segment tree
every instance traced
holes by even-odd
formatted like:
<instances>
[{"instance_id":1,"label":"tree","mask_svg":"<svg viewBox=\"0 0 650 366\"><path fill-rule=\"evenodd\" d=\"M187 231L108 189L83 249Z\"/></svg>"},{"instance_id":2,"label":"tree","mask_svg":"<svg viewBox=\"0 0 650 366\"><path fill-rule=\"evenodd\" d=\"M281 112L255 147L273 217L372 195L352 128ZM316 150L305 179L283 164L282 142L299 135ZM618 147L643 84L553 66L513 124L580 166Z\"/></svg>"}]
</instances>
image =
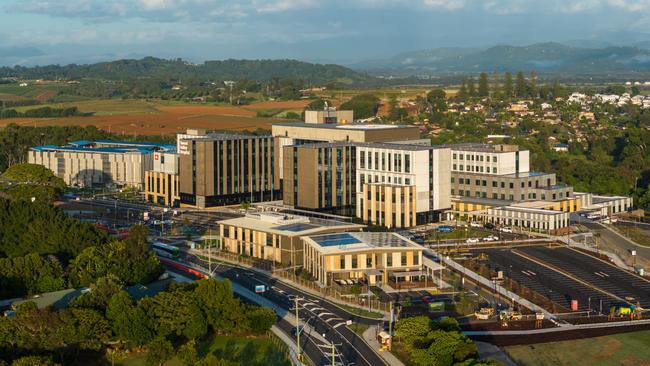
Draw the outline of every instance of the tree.
<instances>
[{"instance_id":1,"label":"tree","mask_svg":"<svg viewBox=\"0 0 650 366\"><path fill-rule=\"evenodd\" d=\"M505 97L508 98L512 98L513 94L513 82L512 75L510 72L506 72L504 76L504 80L503 91Z\"/></svg>"},{"instance_id":2,"label":"tree","mask_svg":"<svg viewBox=\"0 0 650 366\"><path fill-rule=\"evenodd\" d=\"M471 97L475 97L477 93L476 90L473 77L468 77L467 80L467 88L468 96Z\"/></svg>"},{"instance_id":3,"label":"tree","mask_svg":"<svg viewBox=\"0 0 650 366\"><path fill-rule=\"evenodd\" d=\"M233 296L232 289L228 280L221 281L217 280L200 280L194 292L199 306L205 315L208 323L215 331L224 332L236 332L244 330L248 327L248 322L246 316L243 311L243 307L239 300Z\"/></svg>"},{"instance_id":4,"label":"tree","mask_svg":"<svg viewBox=\"0 0 650 366\"><path fill-rule=\"evenodd\" d=\"M414 317L402 318L395 326L396 335L403 341L407 344L414 342L418 338L426 336L430 329L430 319L426 316L418 316Z\"/></svg>"},{"instance_id":5,"label":"tree","mask_svg":"<svg viewBox=\"0 0 650 366\"><path fill-rule=\"evenodd\" d=\"M113 296L109 302L106 312L106 316L110 321L111 327L118 339L127 344L141 346L149 342L153 337L153 332L148 328L149 319L142 309L134 306L131 297L124 291L122 291Z\"/></svg>"},{"instance_id":6,"label":"tree","mask_svg":"<svg viewBox=\"0 0 650 366\"><path fill-rule=\"evenodd\" d=\"M12 366L60 366L60 364L53 362L50 358L46 357L38 356L26 356L17 359L12 362Z\"/></svg>"},{"instance_id":7,"label":"tree","mask_svg":"<svg viewBox=\"0 0 650 366\"><path fill-rule=\"evenodd\" d=\"M529 92L527 93L533 98L537 98L538 94L539 96L539 92L537 89L537 75L536 73L533 69L530 74Z\"/></svg>"},{"instance_id":8,"label":"tree","mask_svg":"<svg viewBox=\"0 0 650 366\"><path fill-rule=\"evenodd\" d=\"M440 89L433 89L427 93L427 100L431 107L433 113L441 113L446 111L447 107L446 94L444 90Z\"/></svg>"},{"instance_id":9,"label":"tree","mask_svg":"<svg viewBox=\"0 0 650 366\"><path fill-rule=\"evenodd\" d=\"M521 98L523 98L527 96L527 87L523 72L519 71L516 76L516 82L515 91L516 97Z\"/></svg>"},{"instance_id":10,"label":"tree","mask_svg":"<svg viewBox=\"0 0 650 366\"><path fill-rule=\"evenodd\" d=\"M273 325L277 320L277 315L272 309L264 307L256 308L248 312L248 317L250 322L250 326L252 331L257 334L263 334L271 329Z\"/></svg>"},{"instance_id":11,"label":"tree","mask_svg":"<svg viewBox=\"0 0 650 366\"><path fill-rule=\"evenodd\" d=\"M478 95L481 97L488 97L489 95L489 86L488 77L487 73L483 72L480 75L479 80Z\"/></svg>"},{"instance_id":12,"label":"tree","mask_svg":"<svg viewBox=\"0 0 650 366\"><path fill-rule=\"evenodd\" d=\"M178 350L177 355L180 361L186 366L195 366L199 359L199 356L196 347L196 341L192 340L182 345Z\"/></svg>"},{"instance_id":13,"label":"tree","mask_svg":"<svg viewBox=\"0 0 650 366\"><path fill-rule=\"evenodd\" d=\"M378 111L379 105L379 98L373 94L367 93L354 96L348 101L340 105L340 109L345 110L350 110L350 109L354 111L355 118L361 118L359 119L374 117L376 116Z\"/></svg>"},{"instance_id":14,"label":"tree","mask_svg":"<svg viewBox=\"0 0 650 366\"><path fill-rule=\"evenodd\" d=\"M170 359L173 355L174 350L173 346L169 340L164 337L157 337L147 344L147 350L146 365L162 365L166 361Z\"/></svg>"},{"instance_id":15,"label":"tree","mask_svg":"<svg viewBox=\"0 0 650 366\"><path fill-rule=\"evenodd\" d=\"M458 93L458 97L461 101L465 101L468 97L468 95L466 79L463 79L460 87Z\"/></svg>"},{"instance_id":16,"label":"tree","mask_svg":"<svg viewBox=\"0 0 650 366\"><path fill-rule=\"evenodd\" d=\"M105 343L109 340L111 333L111 329L109 324L102 314L95 310L91 309L73 308L71 312L75 322L77 342L82 349L99 351Z\"/></svg>"}]
</instances>

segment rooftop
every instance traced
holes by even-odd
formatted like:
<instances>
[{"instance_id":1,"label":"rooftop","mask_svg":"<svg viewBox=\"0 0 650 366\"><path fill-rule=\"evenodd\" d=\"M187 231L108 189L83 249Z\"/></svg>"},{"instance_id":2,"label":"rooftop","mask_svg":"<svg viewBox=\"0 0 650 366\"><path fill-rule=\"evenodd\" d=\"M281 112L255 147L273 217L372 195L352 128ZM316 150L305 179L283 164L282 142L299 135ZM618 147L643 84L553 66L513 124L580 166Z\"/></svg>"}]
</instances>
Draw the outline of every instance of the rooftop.
<instances>
[{"instance_id":1,"label":"rooftop","mask_svg":"<svg viewBox=\"0 0 650 366\"><path fill-rule=\"evenodd\" d=\"M422 247L415 243L396 233L388 232L347 232L341 233L310 236L304 238L305 242L314 246L321 252L328 254L332 254L340 252L359 251L374 249L409 249L413 248L422 249Z\"/></svg>"},{"instance_id":2,"label":"rooftop","mask_svg":"<svg viewBox=\"0 0 650 366\"><path fill-rule=\"evenodd\" d=\"M355 123L347 124L313 124L301 122L278 122L273 124L273 126L295 127L306 128L329 129L352 130L388 130L393 129L414 128L418 127L403 125L372 124L353 124Z\"/></svg>"},{"instance_id":3,"label":"rooftop","mask_svg":"<svg viewBox=\"0 0 650 366\"><path fill-rule=\"evenodd\" d=\"M424 151L440 149L445 149L449 147L442 145L432 145L412 144L389 142L368 142L366 143L356 143L357 146L362 147L383 149L387 149L409 151Z\"/></svg>"},{"instance_id":4,"label":"rooftop","mask_svg":"<svg viewBox=\"0 0 650 366\"><path fill-rule=\"evenodd\" d=\"M468 143L449 144L443 146L450 148L454 151L469 151L480 152L503 153L507 153L517 151L519 151L519 147L516 145L489 144L481 143L473 143Z\"/></svg>"},{"instance_id":5,"label":"rooftop","mask_svg":"<svg viewBox=\"0 0 650 366\"><path fill-rule=\"evenodd\" d=\"M211 133L207 135L199 135L195 136L193 135L187 136L183 136L181 140L188 140L197 139L201 141L205 141L206 140L210 141L225 140L231 140L254 139L271 138L271 135L261 135L243 134L221 133Z\"/></svg>"},{"instance_id":6,"label":"rooftop","mask_svg":"<svg viewBox=\"0 0 650 366\"><path fill-rule=\"evenodd\" d=\"M71 152L94 153L138 153L149 154L154 152L153 148L140 147L130 148L108 147L89 148L85 147L65 146L60 146L46 145L44 146L40 146L32 147L31 150L42 151L56 151Z\"/></svg>"},{"instance_id":7,"label":"rooftop","mask_svg":"<svg viewBox=\"0 0 650 366\"><path fill-rule=\"evenodd\" d=\"M273 212L260 212L262 213L248 214L243 217L223 220L218 223L222 224L251 229L271 233L288 236L298 236L316 234L325 230L333 229L348 230L360 230L365 226L341 221L302 216L285 214Z\"/></svg>"},{"instance_id":8,"label":"rooftop","mask_svg":"<svg viewBox=\"0 0 650 366\"><path fill-rule=\"evenodd\" d=\"M541 209L542 208L521 207L512 205L510 206L504 206L493 208L487 209L489 210L512 211L528 213L534 213L548 215L552 215L565 214L565 212L553 210Z\"/></svg>"}]
</instances>

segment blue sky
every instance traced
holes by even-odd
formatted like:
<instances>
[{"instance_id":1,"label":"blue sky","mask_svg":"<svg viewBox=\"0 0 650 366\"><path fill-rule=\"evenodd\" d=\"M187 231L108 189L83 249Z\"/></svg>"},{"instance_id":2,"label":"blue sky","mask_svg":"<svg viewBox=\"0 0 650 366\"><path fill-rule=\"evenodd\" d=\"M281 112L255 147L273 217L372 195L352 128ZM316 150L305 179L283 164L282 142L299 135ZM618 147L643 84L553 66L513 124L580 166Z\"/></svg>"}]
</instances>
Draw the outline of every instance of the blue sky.
<instances>
[{"instance_id":1,"label":"blue sky","mask_svg":"<svg viewBox=\"0 0 650 366\"><path fill-rule=\"evenodd\" d=\"M630 46L642 42L650 43L650 0L326 0L15 0L0 0L0 64L86 63L121 58L137 58L149 55L168 58L181 58L196 62L212 59L241 58L292 58L319 62L352 63L360 60L385 57L406 51L449 46L468 47L485 47L500 44L524 45L539 42L555 41L586 45L604 43Z\"/></svg>"}]
</instances>

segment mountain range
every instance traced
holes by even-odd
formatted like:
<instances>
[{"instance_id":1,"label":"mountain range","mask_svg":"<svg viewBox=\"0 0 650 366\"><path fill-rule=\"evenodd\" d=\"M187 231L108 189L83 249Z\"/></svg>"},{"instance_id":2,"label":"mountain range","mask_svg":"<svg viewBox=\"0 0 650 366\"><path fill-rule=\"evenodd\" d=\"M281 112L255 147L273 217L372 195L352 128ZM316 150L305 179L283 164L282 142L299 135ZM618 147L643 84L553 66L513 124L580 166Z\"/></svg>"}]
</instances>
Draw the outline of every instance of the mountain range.
<instances>
[{"instance_id":1,"label":"mountain range","mask_svg":"<svg viewBox=\"0 0 650 366\"><path fill-rule=\"evenodd\" d=\"M611 46L599 48L580 47L556 43L539 43L526 46L512 46L504 45L485 48L439 48L401 53L389 58L364 61L348 66L356 70L361 70L377 74L387 73L401 76L418 75L443 75L473 73L485 71L527 71L534 70L541 74L588 75L650 73L650 49L626 46Z\"/></svg>"}]
</instances>

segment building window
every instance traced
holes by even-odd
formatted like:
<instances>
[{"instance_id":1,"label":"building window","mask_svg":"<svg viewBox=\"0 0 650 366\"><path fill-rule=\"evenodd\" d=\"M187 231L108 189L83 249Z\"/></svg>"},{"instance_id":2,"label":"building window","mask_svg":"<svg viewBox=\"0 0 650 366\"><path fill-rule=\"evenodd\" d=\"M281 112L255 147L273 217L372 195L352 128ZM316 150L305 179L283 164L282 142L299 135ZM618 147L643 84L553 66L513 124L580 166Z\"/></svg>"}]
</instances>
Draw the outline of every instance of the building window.
<instances>
[{"instance_id":1,"label":"building window","mask_svg":"<svg viewBox=\"0 0 650 366\"><path fill-rule=\"evenodd\" d=\"M267 234L266 237L266 245L269 246L273 246L273 236L271 234Z\"/></svg>"},{"instance_id":2,"label":"building window","mask_svg":"<svg viewBox=\"0 0 650 366\"><path fill-rule=\"evenodd\" d=\"M357 257L356 255L352 257L352 268L354 269L358 268Z\"/></svg>"},{"instance_id":3,"label":"building window","mask_svg":"<svg viewBox=\"0 0 650 366\"><path fill-rule=\"evenodd\" d=\"M345 269L345 258L346 257L342 256L340 258L340 269Z\"/></svg>"},{"instance_id":4,"label":"building window","mask_svg":"<svg viewBox=\"0 0 650 366\"><path fill-rule=\"evenodd\" d=\"M360 168L365 169L365 151L360 151Z\"/></svg>"},{"instance_id":5,"label":"building window","mask_svg":"<svg viewBox=\"0 0 650 366\"><path fill-rule=\"evenodd\" d=\"M418 266L419 264L419 253L413 253L413 264L414 266Z\"/></svg>"},{"instance_id":6,"label":"building window","mask_svg":"<svg viewBox=\"0 0 650 366\"><path fill-rule=\"evenodd\" d=\"M372 268L372 257L371 255L367 255L366 258L366 268Z\"/></svg>"},{"instance_id":7,"label":"building window","mask_svg":"<svg viewBox=\"0 0 650 366\"><path fill-rule=\"evenodd\" d=\"M401 253L401 266L407 266L407 258L406 253Z\"/></svg>"},{"instance_id":8,"label":"building window","mask_svg":"<svg viewBox=\"0 0 650 366\"><path fill-rule=\"evenodd\" d=\"M387 262L387 267L391 267L393 266L392 261L393 257L392 259L392 253L387 253L387 257L386 260L387 258L386 264Z\"/></svg>"}]
</instances>

